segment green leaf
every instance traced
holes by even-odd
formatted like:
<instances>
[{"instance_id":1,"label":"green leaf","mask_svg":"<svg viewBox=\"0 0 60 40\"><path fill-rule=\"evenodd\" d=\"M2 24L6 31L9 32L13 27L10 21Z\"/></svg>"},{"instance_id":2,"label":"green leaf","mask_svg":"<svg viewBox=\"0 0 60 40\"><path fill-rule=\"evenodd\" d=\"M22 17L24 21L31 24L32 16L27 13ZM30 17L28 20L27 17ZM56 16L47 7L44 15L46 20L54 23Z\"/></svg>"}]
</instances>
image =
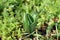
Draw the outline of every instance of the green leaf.
<instances>
[{"instance_id":1,"label":"green leaf","mask_svg":"<svg viewBox=\"0 0 60 40\"><path fill-rule=\"evenodd\" d=\"M25 31L29 33L33 32L36 25L36 21L35 23L34 20L30 14L24 14L23 24L24 26Z\"/></svg>"}]
</instances>

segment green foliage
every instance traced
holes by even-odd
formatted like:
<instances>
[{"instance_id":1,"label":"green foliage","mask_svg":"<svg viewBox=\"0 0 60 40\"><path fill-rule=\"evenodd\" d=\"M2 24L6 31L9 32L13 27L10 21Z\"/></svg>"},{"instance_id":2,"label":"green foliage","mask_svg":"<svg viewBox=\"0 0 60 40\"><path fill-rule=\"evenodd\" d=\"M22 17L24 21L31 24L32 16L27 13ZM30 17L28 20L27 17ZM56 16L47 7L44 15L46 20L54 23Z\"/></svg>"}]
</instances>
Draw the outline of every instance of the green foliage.
<instances>
[{"instance_id":1,"label":"green foliage","mask_svg":"<svg viewBox=\"0 0 60 40\"><path fill-rule=\"evenodd\" d=\"M37 25L36 20L35 22L32 16L28 14L24 14L23 21L25 31L29 33L32 33L36 27L36 23ZM34 18L36 19L35 16Z\"/></svg>"},{"instance_id":2,"label":"green foliage","mask_svg":"<svg viewBox=\"0 0 60 40\"><path fill-rule=\"evenodd\" d=\"M36 30L34 29L37 28L39 29L41 26L42 23L43 25L45 21L49 21L48 26L47 32L48 30L49 32L51 28L54 24L55 23L54 20L51 20L55 17L59 18L58 19L58 22L57 20L58 26L57 26L59 33L60 31L60 23L59 25L60 21L60 0L0 0L0 37L2 37L2 40L16 40L16 35L18 39L21 38L22 38L22 34L23 34L22 30L28 33L31 33ZM20 28L22 24L23 28Z\"/></svg>"}]
</instances>

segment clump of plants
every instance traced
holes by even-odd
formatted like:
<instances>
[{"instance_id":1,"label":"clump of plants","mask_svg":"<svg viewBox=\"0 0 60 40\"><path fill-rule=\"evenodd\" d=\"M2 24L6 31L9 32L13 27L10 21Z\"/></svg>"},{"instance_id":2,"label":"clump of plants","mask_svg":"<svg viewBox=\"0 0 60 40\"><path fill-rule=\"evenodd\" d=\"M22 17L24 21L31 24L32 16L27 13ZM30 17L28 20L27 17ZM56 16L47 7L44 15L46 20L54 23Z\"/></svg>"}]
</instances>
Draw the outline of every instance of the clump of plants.
<instances>
[{"instance_id":1,"label":"clump of plants","mask_svg":"<svg viewBox=\"0 0 60 40\"><path fill-rule=\"evenodd\" d=\"M31 40L29 39L36 40L60 40L60 0L0 0L0 40Z\"/></svg>"}]
</instances>

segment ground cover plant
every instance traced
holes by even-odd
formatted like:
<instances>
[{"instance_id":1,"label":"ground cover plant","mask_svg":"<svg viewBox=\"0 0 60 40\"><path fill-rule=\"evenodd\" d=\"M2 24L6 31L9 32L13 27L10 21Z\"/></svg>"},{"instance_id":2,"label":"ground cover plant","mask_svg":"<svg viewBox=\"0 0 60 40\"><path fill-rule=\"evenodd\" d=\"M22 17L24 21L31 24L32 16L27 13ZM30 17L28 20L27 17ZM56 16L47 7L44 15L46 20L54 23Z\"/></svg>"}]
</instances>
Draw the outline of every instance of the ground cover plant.
<instances>
[{"instance_id":1,"label":"ground cover plant","mask_svg":"<svg viewBox=\"0 0 60 40\"><path fill-rule=\"evenodd\" d=\"M60 40L60 0L0 0L0 40Z\"/></svg>"}]
</instances>

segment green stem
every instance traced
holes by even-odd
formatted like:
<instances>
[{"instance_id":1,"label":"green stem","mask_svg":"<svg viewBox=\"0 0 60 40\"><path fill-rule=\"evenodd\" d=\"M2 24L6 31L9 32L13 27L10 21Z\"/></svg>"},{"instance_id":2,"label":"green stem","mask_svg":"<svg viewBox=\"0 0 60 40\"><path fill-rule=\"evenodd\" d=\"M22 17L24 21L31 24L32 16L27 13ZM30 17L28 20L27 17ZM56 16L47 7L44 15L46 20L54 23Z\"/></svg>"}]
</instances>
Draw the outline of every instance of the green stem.
<instances>
[{"instance_id":1,"label":"green stem","mask_svg":"<svg viewBox=\"0 0 60 40\"><path fill-rule=\"evenodd\" d=\"M57 36L57 40L58 40L58 31L57 26L58 24L56 22L56 28Z\"/></svg>"}]
</instances>

